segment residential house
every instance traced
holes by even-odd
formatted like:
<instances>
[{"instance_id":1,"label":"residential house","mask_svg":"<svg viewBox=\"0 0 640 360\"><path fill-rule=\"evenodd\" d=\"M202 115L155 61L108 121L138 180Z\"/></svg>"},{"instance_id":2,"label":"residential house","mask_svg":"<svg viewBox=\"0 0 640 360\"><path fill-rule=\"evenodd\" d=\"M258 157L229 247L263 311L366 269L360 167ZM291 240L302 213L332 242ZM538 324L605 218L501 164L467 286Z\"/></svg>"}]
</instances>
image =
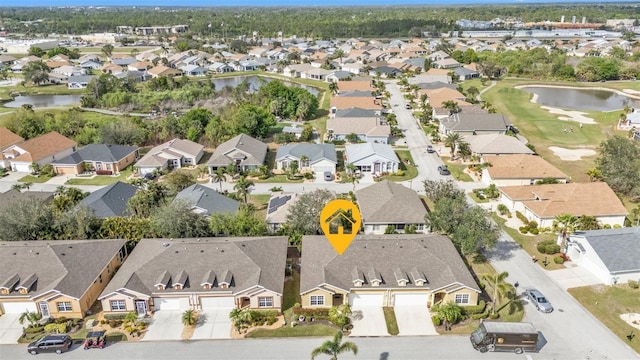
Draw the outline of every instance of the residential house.
<instances>
[{"instance_id":1,"label":"residential house","mask_svg":"<svg viewBox=\"0 0 640 360\"><path fill-rule=\"evenodd\" d=\"M138 157L138 148L133 146L106 144L89 144L66 157L62 158L51 163L56 174L61 175L79 175L89 170L96 171L96 175L108 175L117 174L131 164L133 164Z\"/></svg>"},{"instance_id":2,"label":"residential house","mask_svg":"<svg viewBox=\"0 0 640 360\"><path fill-rule=\"evenodd\" d=\"M4 168L8 168L9 166L8 162L5 162L4 154L1 152L10 146L24 141L22 137L12 132L5 127L0 127L0 167Z\"/></svg>"},{"instance_id":3,"label":"residential house","mask_svg":"<svg viewBox=\"0 0 640 360\"><path fill-rule=\"evenodd\" d=\"M8 241L0 245L0 313L18 316L26 311L37 312L45 318L80 318L84 317L106 285L127 256L126 240L97 240L80 240L32 241L20 242Z\"/></svg>"},{"instance_id":4,"label":"residential house","mask_svg":"<svg viewBox=\"0 0 640 360\"><path fill-rule=\"evenodd\" d=\"M342 255L338 254L324 236L305 236L302 241L301 277L300 284L301 305L305 308L327 308L347 303L356 309L366 308L380 312L380 318L384 318L382 314L382 306L394 306L397 312L400 307L411 306L414 312L417 306L424 306L424 310L436 304L452 301L462 306L476 305L482 292L452 243L446 236L434 234L413 235L357 236Z\"/></svg>"},{"instance_id":5,"label":"residential house","mask_svg":"<svg viewBox=\"0 0 640 360\"><path fill-rule=\"evenodd\" d=\"M235 69L231 66L225 63L221 62L213 62L208 68L210 72L217 73L224 73L233 72L234 70Z\"/></svg>"},{"instance_id":6,"label":"residential house","mask_svg":"<svg viewBox=\"0 0 640 360\"><path fill-rule=\"evenodd\" d=\"M287 217L289 213L289 210L299 198L301 194L295 193L290 193L278 192L276 193L272 193L268 203L267 212L265 220L269 232L276 233L287 221Z\"/></svg>"},{"instance_id":7,"label":"residential house","mask_svg":"<svg viewBox=\"0 0 640 360\"><path fill-rule=\"evenodd\" d=\"M204 153L204 146L191 141L176 138L153 148L138 161L135 165L140 176L163 170L180 168L186 165L197 165Z\"/></svg>"},{"instance_id":8,"label":"residential house","mask_svg":"<svg viewBox=\"0 0 640 360\"><path fill-rule=\"evenodd\" d=\"M96 78L96 76L94 75L79 75L77 76L71 76L67 78L67 85L69 89L82 89L86 88L92 79Z\"/></svg>"},{"instance_id":9,"label":"residential house","mask_svg":"<svg viewBox=\"0 0 640 360\"><path fill-rule=\"evenodd\" d=\"M372 110L379 112L382 110L381 100L376 98L372 96L362 96L358 97L352 96L333 96L330 102L331 112L334 113L338 110L342 109L357 108Z\"/></svg>"},{"instance_id":10,"label":"residential house","mask_svg":"<svg viewBox=\"0 0 640 360\"><path fill-rule=\"evenodd\" d=\"M474 78L478 78L480 75L478 71L469 69L465 67L458 67L454 69L454 73L457 75L459 80L462 81L469 80Z\"/></svg>"},{"instance_id":11,"label":"residential house","mask_svg":"<svg viewBox=\"0 0 640 360\"><path fill-rule=\"evenodd\" d=\"M208 70L209 69L196 65L184 65L179 68L185 75L190 76L203 76L207 74Z\"/></svg>"},{"instance_id":12,"label":"residential house","mask_svg":"<svg viewBox=\"0 0 640 360\"><path fill-rule=\"evenodd\" d=\"M459 62L452 58L444 58L446 59L437 60L433 62L433 66L440 69L454 69L460 67L461 65Z\"/></svg>"},{"instance_id":13,"label":"residential house","mask_svg":"<svg viewBox=\"0 0 640 360\"><path fill-rule=\"evenodd\" d=\"M552 227L557 215L569 214L579 217L584 215L595 217L600 224L614 226L624 226L625 218L629 213L612 189L604 182L592 182L590 183L546 184L532 186L528 185L520 186L509 186L501 187L501 201L512 212L519 211L531 221L536 221L541 228Z\"/></svg>"},{"instance_id":14,"label":"residential house","mask_svg":"<svg viewBox=\"0 0 640 360\"><path fill-rule=\"evenodd\" d=\"M9 165L12 171L23 172L31 172L33 163L43 166L49 164L57 159L63 158L76 151L77 143L74 141L54 131L10 146L2 151L2 156L5 160L3 165Z\"/></svg>"},{"instance_id":15,"label":"residential house","mask_svg":"<svg viewBox=\"0 0 640 360\"><path fill-rule=\"evenodd\" d=\"M289 144L280 146L277 151L275 160L276 164L276 170L285 171L289 169L292 162L297 162L299 171L307 171L311 170L317 174L322 174L325 172L335 173L337 162L335 147L333 144L324 144L299 143L295 144Z\"/></svg>"},{"instance_id":16,"label":"residential house","mask_svg":"<svg viewBox=\"0 0 640 360\"><path fill-rule=\"evenodd\" d=\"M476 135L494 133L501 134L505 134L509 126L511 125L507 117L501 114L477 114L455 113L440 121L439 129L442 134L447 135L454 132L463 135Z\"/></svg>"},{"instance_id":17,"label":"residential house","mask_svg":"<svg viewBox=\"0 0 640 360\"><path fill-rule=\"evenodd\" d=\"M387 144L391 135L391 129L389 125L384 123L379 117L336 118L327 119L327 131L332 140L345 140L349 135L353 134L357 135L358 140L371 143L376 143Z\"/></svg>"},{"instance_id":18,"label":"residential house","mask_svg":"<svg viewBox=\"0 0 640 360\"><path fill-rule=\"evenodd\" d=\"M238 210L240 206L240 202L224 195L211 188L198 184L194 184L179 192L174 199L174 202L185 202L189 204L193 212L201 215L210 216L216 214L235 214Z\"/></svg>"},{"instance_id":19,"label":"residential house","mask_svg":"<svg viewBox=\"0 0 640 360\"><path fill-rule=\"evenodd\" d=\"M109 63L107 63L102 66L100 70L104 73L114 75L120 73L124 71L124 67L115 64Z\"/></svg>"},{"instance_id":20,"label":"residential house","mask_svg":"<svg viewBox=\"0 0 640 360\"><path fill-rule=\"evenodd\" d=\"M463 140L468 143L471 149L472 153L480 156L489 155L525 154L532 155L535 153L516 137L500 134L482 134L480 135L467 135L463 137Z\"/></svg>"},{"instance_id":21,"label":"residential house","mask_svg":"<svg viewBox=\"0 0 640 360\"><path fill-rule=\"evenodd\" d=\"M379 143L362 143L360 144L346 144L345 149L345 164L352 164L363 173L372 173L378 175L385 173L393 173L398 172L400 161L390 145Z\"/></svg>"},{"instance_id":22,"label":"residential house","mask_svg":"<svg viewBox=\"0 0 640 360\"><path fill-rule=\"evenodd\" d=\"M65 65L54 69L50 72L54 73L61 74L65 75L69 77L86 75L86 70L78 66L75 66Z\"/></svg>"},{"instance_id":23,"label":"residential house","mask_svg":"<svg viewBox=\"0 0 640 360\"><path fill-rule=\"evenodd\" d=\"M482 181L488 185L493 183L497 186L533 185L538 181L545 179L553 179L559 183L566 183L570 180L568 176L545 160L539 156L523 154L505 154L501 155L486 155L482 157L482 163L487 163L492 165L482 168Z\"/></svg>"},{"instance_id":24,"label":"residential house","mask_svg":"<svg viewBox=\"0 0 640 360\"><path fill-rule=\"evenodd\" d=\"M372 82L369 80L352 80L350 81L338 81L337 85L338 85L339 92L356 91L368 91L369 93L373 91Z\"/></svg>"},{"instance_id":25,"label":"residential house","mask_svg":"<svg viewBox=\"0 0 640 360\"><path fill-rule=\"evenodd\" d=\"M365 234L384 234L388 228L393 228L394 232L399 233L406 232L408 227L412 226L417 233L422 233L426 231L425 221L425 217L427 213L427 209L415 191L399 184L387 181L382 181L355 192L362 217L363 230Z\"/></svg>"},{"instance_id":26,"label":"residential house","mask_svg":"<svg viewBox=\"0 0 640 360\"><path fill-rule=\"evenodd\" d=\"M162 65L159 65L147 70L150 75L154 78L156 78L162 76L171 77L180 76L183 74L181 70L170 68L166 66Z\"/></svg>"},{"instance_id":27,"label":"residential house","mask_svg":"<svg viewBox=\"0 0 640 360\"><path fill-rule=\"evenodd\" d=\"M640 258L636 255L640 254L640 234L635 227L585 231L580 231L569 234L566 242L567 248L567 255L573 263L588 270L598 278L603 283L609 285L624 284L632 280L637 282L640 277Z\"/></svg>"},{"instance_id":28,"label":"residential house","mask_svg":"<svg viewBox=\"0 0 640 360\"><path fill-rule=\"evenodd\" d=\"M242 172L254 170L264 164L268 148L266 144L245 134L241 134L219 145L206 164L211 175L218 167L222 167L226 168L229 164L235 164L237 170Z\"/></svg>"},{"instance_id":29,"label":"residential house","mask_svg":"<svg viewBox=\"0 0 640 360\"><path fill-rule=\"evenodd\" d=\"M153 67L154 67L153 63L150 61L138 61L128 65L127 68L130 71L140 71L144 72Z\"/></svg>"},{"instance_id":30,"label":"residential house","mask_svg":"<svg viewBox=\"0 0 640 360\"><path fill-rule=\"evenodd\" d=\"M117 181L117 182L92 192L86 197L79 202L78 207L84 207L92 211L96 217L102 219L112 217L121 217L129 215L127 209L128 201L135 195L137 188L130 184Z\"/></svg>"},{"instance_id":31,"label":"residential house","mask_svg":"<svg viewBox=\"0 0 640 360\"><path fill-rule=\"evenodd\" d=\"M199 310L203 312L218 312L222 319L227 319L232 309L281 309L288 241L286 237L260 237L248 238L237 237L233 238L167 239L142 239L99 297L105 313L125 313L134 311L141 315L162 311L170 311Z\"/></svg>"},{"instance_id":32,"label":"residential house","mask_svg":"<svg viewBox=\"0 0 640 360\"><path fill-rule=\"evenodd\" d=\"M377 112L374 110L358 108L348 108L344 109L336 109L335 113L330 115L334 118L350 118L373 117L380 116L380 112Z\"/></svg>"}]
</instances>

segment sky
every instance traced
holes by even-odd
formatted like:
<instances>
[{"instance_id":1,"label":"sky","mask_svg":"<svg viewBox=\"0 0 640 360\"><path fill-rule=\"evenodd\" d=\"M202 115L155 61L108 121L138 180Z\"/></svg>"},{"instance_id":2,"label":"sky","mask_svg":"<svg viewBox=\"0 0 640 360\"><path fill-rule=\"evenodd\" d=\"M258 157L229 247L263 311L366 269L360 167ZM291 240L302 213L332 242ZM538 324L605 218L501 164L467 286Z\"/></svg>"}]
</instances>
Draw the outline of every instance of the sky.
<instances>
[{"instance_id":1,"label":"sky","mask_svg":"<svg viewBox=\"0 0 640 360\"><path fill-rule=\"evenodd\" d=\"M271 0L192 0L187 3L192 7L202 7L206 6L213 7L249 6L253 7L264 6L291 6L295 7L304 6L386 6L409 5L449 5L472 4L518 4L553 3L590 3L619 2L633 2L637 0L566 0L562 1L552 0L394 0ZM0 6L84 6L169 6L173 7L184 6L184 2L173 0L28 0L24 2L14 2L10 0L0 0Z\"/></svg>"}]
</instances>

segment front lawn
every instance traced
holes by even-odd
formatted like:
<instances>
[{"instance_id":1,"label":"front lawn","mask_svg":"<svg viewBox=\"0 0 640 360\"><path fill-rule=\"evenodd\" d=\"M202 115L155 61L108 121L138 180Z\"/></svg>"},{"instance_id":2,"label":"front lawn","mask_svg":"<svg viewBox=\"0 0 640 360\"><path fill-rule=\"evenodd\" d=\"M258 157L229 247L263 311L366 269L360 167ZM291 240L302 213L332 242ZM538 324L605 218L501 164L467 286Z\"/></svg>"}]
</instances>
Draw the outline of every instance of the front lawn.
<instances>
[{"instance_id":1,"label":"front lawn","mask_svg":"<svg viewBox=\"0 0 640 360\"><path fill-rule=\"evenodd\" d=\"M124 181L134 172L130 167L122 171L121 171L119 176L111 176L107 175L95 176L92 178L84 178L78 177L70 179L64 184L69 185L94 185L99 186L112 184L118 181Z\"/></svg>"},{"instance_id":2,"label":"front lawn","mask_svg":"<svg viewBox=\"0 0 640 360\"><path fill-rule=\"evenodd\" d=\"M286 278L284 285L282 309L286 311L292 308L296 303L300 303L300 274L298 270L294 268L292 272L292 276Z\"/></svg>"},{"instance_id":3,"label":"front lawn","mask_svg":"<svg viewBox=\"0 0 640 360\"><path fill-rule=\"evenodd\" d=\"M469 175L464 172L467 166L457 162L453 162L449 159L443 158L447 166L450 171L453 178L459 181L468 182L472 182L473 180Z\"/></svg>"},{"instance_id":4,"label":"front lawn","mask_svg":"<svg viewBox=\"0 0 640 360\"><path fill-rule=\"evenodd\" d=\"M273 175L268 178L263 180L256 178L252 178L251 180L255 183L301 183L305 180L304 179L294 180L289 180L285 174L280 174L276 175Z\"/></svg>"},{"instance_id":5,"label":"front lawn","mask_svg":"<svg viewBox=\"0 0 640 360\"><path fill-rule=\"evenodd\" d=\"M601 322L622 340L637 352L640 352L640 336L635 336L630 340L626 337L631 334L636 335L637 330L620 317L621 314L636 313L640 313L640 303L638 299L640 295L640 290L631 288L626 284L622 284L617 286L612 286L598 285L574 288L569 289L568 292L584 307Z\"/></svg>"},{"instance_id":6,"label":"front lawn","mask_svg":"<svg viewBox=\"0 0 640 360\"><path fill-rule=\"evenodd\" d=\"M300 337L319 336L323 337L334 336L339 330L334 327L320 324L314 325L297 326L293 327L289 324L279 329L257 329L250 332L244 338L263 338L286 337Z\"/></svg>"},{"instance_id":7,"label":"front lawn","mask_svg":"<svg viewBox=\"0 0 640 360\"><path fill-rule=\"evenodd\" d=\"M18 180L18 182L27 183L44 183L50 180L51 178L52 177L41 175L39 176L27 175Z\"/></svg>"},{"instance_id":8,"label":"front lawn","mask_svg":"<svg viewBox=\"0 0 640 360\"><path fill-rule=\"evenodd\" d=\"M418 174L418 169L414 166L414 162L412 157L410 151L406 150L397 150L395 151L400 161L399 170L405 173L401 176L395 175L390 175L384 176L379 179L383 180L394 181L396 182L405 181L415 178Z\"/></svg>"},{"instance_id":9,"label":"front lawn","mask_svg":"<svg viewBox=\"0 0 640 360\"><path fill-rule=\"evenodd\" d=\"M387 330L389 334L395 336L399 334L399 330L395 314L394 309L393 307L383 307L383 310L386 324Z\"/></svg>"}]
</instances>

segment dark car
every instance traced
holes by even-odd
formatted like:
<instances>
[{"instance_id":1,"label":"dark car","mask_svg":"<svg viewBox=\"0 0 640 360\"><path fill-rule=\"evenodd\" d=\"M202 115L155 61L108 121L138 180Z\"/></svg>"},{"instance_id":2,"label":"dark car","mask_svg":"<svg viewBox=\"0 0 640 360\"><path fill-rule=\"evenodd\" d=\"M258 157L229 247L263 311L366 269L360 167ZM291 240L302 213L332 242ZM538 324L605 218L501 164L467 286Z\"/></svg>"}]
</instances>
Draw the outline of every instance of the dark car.
<instances>
[{"instance_id":1,"label":"dark car","mask_svg":"<svg viewBox=\"0 0 640 360\"><path fill-rule=\"evenodd\" d=\"M440 174L441 175L450 175L450 172L447 166L445 165L441 165L439 166L438 167L438 171Z\"/></svg>"},{"instance_id":2,"label":"dark car","mask_svg":"<svg viewBox=\"0 0 640 360\"><path fill-rule=\"evenodd\" d=\"M54 352L58 354L69 350L71 346L72 342L71 337L66 334L54 334L50 335L47 335L40 339L29 344L27 350L30 354L35 355L39 353L52 353Z\"/></svg>"},{"instance_id":3,"label":"dark car","mask_svg":"<svg viewBox=\"0 0 640 360\"><path fill-rule=\"evenodd\" d=\"M325 171L324 174L324 180L327 181L332 181L333 179L333 174L331 172L327 171Z\"/></svg>"},{"instance_id":4,"label":"dark car","mask_svg":"<svg viewBox=\"0 0 640 360\"><path fill-rule=\"evenodd\" d=\"M428 145L427 148L427 153L434 153L435 151L432 145Z\"/></svg>"},{"instance_id":5,"label":"dark car","mask_svg":"<svg viewBox=\"0 0 640 360\"><path fill-rule=\"evenodd\" d=\"M531 302L535 305L537 310L545 313L549 313L553 311L553 307L551 304L541 292L535 289L531 288L525 291L527 295Z\"/></svg>"}]
</instances>

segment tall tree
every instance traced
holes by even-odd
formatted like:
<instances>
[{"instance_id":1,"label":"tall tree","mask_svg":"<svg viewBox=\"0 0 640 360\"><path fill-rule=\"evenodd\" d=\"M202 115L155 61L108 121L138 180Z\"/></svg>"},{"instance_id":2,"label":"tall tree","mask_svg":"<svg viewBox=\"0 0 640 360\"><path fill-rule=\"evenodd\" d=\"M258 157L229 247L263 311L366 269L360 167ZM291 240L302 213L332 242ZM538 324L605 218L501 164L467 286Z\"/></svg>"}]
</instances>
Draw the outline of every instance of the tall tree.
<instances>
[{"instance_id":1,"label":"tall tree","mask_svg":"<svg viewBox=\"0 0 640 360\"><path fill-rule=\"evenodd\" d=\"M192 211L192 205L184 201L174 201L159 208L154 214L151 219L152 230L160 237L173 238L193 238L210 236L209 224L206 218L202 215Z\"/></svg>"},{"instance_id":2,"label":"tall tree","mask_svg":"<svg viewBox=\"0 0 640 360\"><path fill-rule=\"evenodd\" d=\"M564 253L566 252L566 240L569 234L571 234L574 230L578 219L574 215L568 214L560 214L555 217L554 224L554 228L555 228L561 231L561 237L562 241L561 246L561 252Z\"/></svg>"},{"instance_id":3,"label":"tall tree","mask_svg":"<svg viewBox=\"0 0 640 360\"><path fill-rule=\"evenodd\" d=\"M505 292L507 284L503 281L509 276L508 272L504 272L500 273L496 273L491 275L485 274L481 277L486 281L493 291L492 304L492 313L495 314L496 310L496 306L499 301L499 292Z\"/></svg>"},{"instance_id":4,"label":"tall tree","mask_svg":"<svg viewBox=\"0 0 640 360\"><path fill-rule=\"evenodd\" d=\"M49 73L51 70L43 61L40 60L36 61L32 61L23 66L22 71L26 82L30 82L37 85L47 82L49 78Z\"/></svg>"},{"instance_id":5,"label":"tall tree","mask_svg":"<svg viewBox=\"0 0 640 360\"><path fill-rule=\"evenodd\" d=\"M243 199L245 204L247 204L248 200L248 196L251 190L251 187L254 186L254 182L248 179L244 176L241 176L236 182L234 186L234 188L236 191L238 196Z\"/></svg>"},{"instance_id":6,"label":"tall tree","mask_svg":"<svg viewBox=\"0 0 640 360\"><path fill-rule=\"evenodd\" d=\"M458 144L462 141L462 136L458 133L452 132L448 134L444 140L444 144L445 146L450 148L451 154L451 156L452 160L455 156Z\"/></svg>"},{"instance_id":7,"label":"tall tree","mask_svg":"<svg viewBox=\"0 0 640 360\"><path fill-rule=\"evenodd\" d=\"M351 352L356 356L358 352L358 347L353 343L348 341L343 343L342 340L343 335L342 332L337 332L334 336L333 340L328 340L323 343L320 347L314 349L311 353L311 359L314 360L318 355L322 354L329 355L331 360L338 360L338 355L347 352Z\"/></svg>"},{"instance_id":8,"label":"tall tree","mask_svg":"<svg viewBox=\"0 0 640 360\"><path fill-rule=\"evenodd\" d=\"M38 240L55 238L53 231L55 219L50 206L40 199L29 197L31 198L20 199L12 203L10 207L5 207L0 213L0 239L7 241Z\"/></svg>"},{"instance_id":9,"label":"tall tree","mask_svg":"<svg viewBox=\"0 0 640 360\"><path fill-rule=\"evenodd\" d=\"M600 154L596 161L596 166L602 173L606 182L613 190L617 192L635 199L640 198L640 145L635 141L615 134L614 136L600 143Z\"/></svg>"},{"instance_id":10,"label":"tall tree","mask_svg":"<svg viewBox=\"0 0 640 360\"><path fill-rule=\"evenodd\" d=\"M320 219L320 213L326 204L336 197L333 193L324 189L320 189L302 194L294 204L290 208L286 217L288 226L291 230L304 235L314 235L321 234Z\"/></svg>"}]
</instances>

